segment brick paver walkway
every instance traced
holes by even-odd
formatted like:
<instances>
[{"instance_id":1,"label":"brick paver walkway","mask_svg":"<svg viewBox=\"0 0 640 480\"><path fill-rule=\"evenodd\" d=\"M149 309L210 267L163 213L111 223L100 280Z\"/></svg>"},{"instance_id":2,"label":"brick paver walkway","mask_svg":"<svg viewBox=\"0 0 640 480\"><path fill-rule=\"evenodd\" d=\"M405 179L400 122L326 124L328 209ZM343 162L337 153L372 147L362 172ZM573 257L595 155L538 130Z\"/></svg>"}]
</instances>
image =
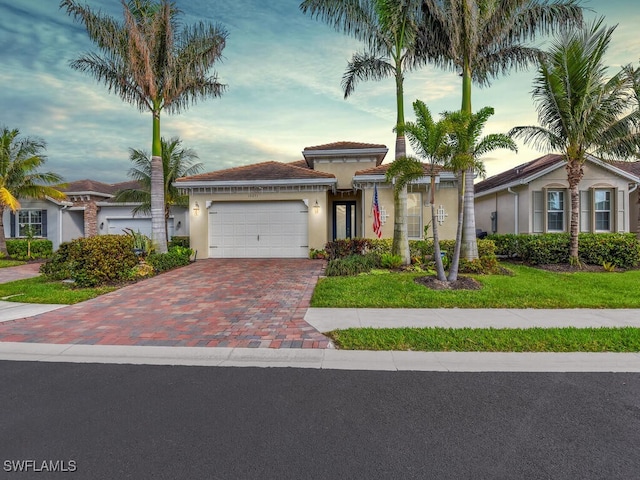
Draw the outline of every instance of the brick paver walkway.
<instances>
[{"instance_id":1,"label":"brick paver walkway","mask_svg":"<svg viewBox=\"0 0 640 480\"><path fill-rule=\"evenodd\" d=\"M299 348L327 348L329 340L308 324L303 319L318 277L322 272L324 262L304 259L234 259L226 260L208 259L120 289L92 300L33 317L0 323L0 341L11 342L57 343L115 345Z\"/></svg>"},{"instance_id":2,"label":"brick paver walkway","mask_svg":"<svg viewBox=\"0 0 640 480\"><path fill-rule=\"evenodd\" d=\"M39 276L40 263L30 263L28 264L12 267L0 268L0 284L23 279Z\"/></svg>"}]
</instances>

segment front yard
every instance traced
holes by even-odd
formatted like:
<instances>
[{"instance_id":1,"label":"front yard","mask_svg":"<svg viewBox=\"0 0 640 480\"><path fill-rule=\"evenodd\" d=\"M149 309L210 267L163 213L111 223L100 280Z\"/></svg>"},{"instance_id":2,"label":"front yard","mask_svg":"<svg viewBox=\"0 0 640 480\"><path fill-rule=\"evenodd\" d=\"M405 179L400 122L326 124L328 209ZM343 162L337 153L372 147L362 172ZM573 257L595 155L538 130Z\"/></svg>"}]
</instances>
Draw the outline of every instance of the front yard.
<instances>
[{"instance_id":1,"label":"front yard","mask_svg":"<svg viewBox=\"0 0 640 480\"><path fill-rule=\"evenodd\" d=\"M378 272L350 277L329 277L320 279L314 292L311 303L311 307L354 308L555 308L559 309L576 308L640 308L640 270L631 270L624 272L592 272L558 273L520 265L506 264L514 275L478 275L473 277L483 286L478 290L432 290L413 281L417 277L424 276L424 273L385 273Z\"/></svg>"}]
</instances>

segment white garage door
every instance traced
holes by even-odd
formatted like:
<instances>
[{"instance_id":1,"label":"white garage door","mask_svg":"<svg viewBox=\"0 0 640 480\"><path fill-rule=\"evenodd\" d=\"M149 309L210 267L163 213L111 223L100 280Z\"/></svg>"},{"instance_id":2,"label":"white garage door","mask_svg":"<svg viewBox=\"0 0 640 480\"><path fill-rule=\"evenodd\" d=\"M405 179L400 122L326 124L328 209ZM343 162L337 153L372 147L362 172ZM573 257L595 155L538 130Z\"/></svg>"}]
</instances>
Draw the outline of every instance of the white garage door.
<instances>
[{"instance_id":1,"label":"white garage door","mask_svg":"<svg viewBox=\"0 0 640 480\"><path fill-rule=\"evenodd\" d=\"M214 258L306 258L308 254L308 208L303 201L274 201L272 202L214 202L209 209L209 257Z\"/></svg>"},{"instance_id":2,"label":"white garage door","mask_svg":"<svg viewBox=\"0 0 640 480\"><path fill-rule=\"evenodd\" d=\"M108 234L124 234L126 229L130 229L135 232L139 232L151 238L152 223L150 218L127 218L113 219L108 219ZM174 231L173 220L171 217L168 222L169 238L173 237Z\"/></svg>"}]
</instances>

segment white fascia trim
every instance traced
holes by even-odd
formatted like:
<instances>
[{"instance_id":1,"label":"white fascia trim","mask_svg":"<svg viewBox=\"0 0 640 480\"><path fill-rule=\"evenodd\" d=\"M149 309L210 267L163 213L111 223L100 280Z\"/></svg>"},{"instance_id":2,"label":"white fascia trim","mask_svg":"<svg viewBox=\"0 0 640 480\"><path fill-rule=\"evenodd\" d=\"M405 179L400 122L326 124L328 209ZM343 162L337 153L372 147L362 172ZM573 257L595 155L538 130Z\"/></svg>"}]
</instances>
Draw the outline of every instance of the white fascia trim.
<instances>
[{"instance_id":1,"label":"white fascia trim","mask_svg":"<svg viewBox=\"0 0 640 480\"><path fill-rule=\"evenodd\" d=\"M593 163L611 171L616 174L632 182L638 182L639 178L631 173L621 169L613 165L599 159L589 154L587 154L586 158Z\"/></svg>"},{"instance_id":2,"label":"white fascia trim","mask_svg":"<svg viewBox=\"0 0 640 480\"><path fill-rule=\"evenodd\" d=\"M202 181L180 182L174 182L173 185L178 188L183 188L187 189L191 188L208 187L231 187L274 186L309 185L320 185L333 186L337 184L337 179L333 178L333 179L328 178L326 179L302 179L280 180L263 180L245 181L241 180L237 181Z\"/></svg>"},{"instance_id":3,"label":"white fascia trim","mask_svg":"<svg viewBox=\"0 0 640 480\"><path fill-rule=\"evenodd\" d=\"M551 166L541 171L527 177L517 180L511 182L506 184L500 185L489 190L476 194L474 194L474 198L478 198L505 190L521 185L527 184L536 179L565 166L565 161L559 161L558 163Z\"/></svg>"},{"instance_id":4,"label":"white fascia trim","mask_svg":"<svg viewBox=\"0 0 640 480\"><path fill-rule=\"evenodd\" d=\"M364 148L362 149L319 150L303 150L302 153L305 158L310 157L337 157L360 156L367 154L370 155L386 155L388 152L388 148Z\"/></svg>"},{"instance_id":5,"label":"white fascia trim","mask_svg":"<svg viewBox=\"0 0 640 480\"><path fill-rule=\"evenodd\" d=\"M63 200L57 200L49 196L45 196L46 200L59 206L62 206L69 207L74 205L74 203L69 201Z\"/></svg>"},{"instance_id":6,"label":"white fascia trim","mask_svg":"<svg viewBox=\"0 0 640 480\"><path fill-rule=\"evenodd\" d=\"M64 193L68 196L84 196L82 195L99 196L109 198L113 197L113 195L111 194L107 194L103 192L87 191L80 191L76 192L62 192Z\"/></svg>"},{"instance_id":7,"label":"white fascia trim","mask_svg":"<svg viewBox=\"0 0 640 480\"><path fill-rule=\"evenodd\" d=\"M142 203L140 202L114 202L103 201L99 202L95 202L96 206L105 207L133 207L138 206Z\"/></svg>"}]
</instances>

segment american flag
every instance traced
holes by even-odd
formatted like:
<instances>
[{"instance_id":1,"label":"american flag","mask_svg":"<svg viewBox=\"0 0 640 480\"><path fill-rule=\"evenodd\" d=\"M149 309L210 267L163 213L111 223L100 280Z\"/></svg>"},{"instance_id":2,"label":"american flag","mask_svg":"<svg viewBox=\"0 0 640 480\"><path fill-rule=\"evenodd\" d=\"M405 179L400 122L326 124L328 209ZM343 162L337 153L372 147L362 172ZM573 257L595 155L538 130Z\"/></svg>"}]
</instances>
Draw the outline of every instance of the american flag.
<instances>
[{"instance_id":1,"label":"american flag","mask_svg":"<svg viewBox=\"0 0 640 480\"><path fill-rule=\"evenodd\" d=\"M380 239L382 235L381 224L380 208L379 206L377 186L378 185L374 184L374 189L373 206L372 204L373 212L373 231Z\"/></svg>"}]
</instances>

